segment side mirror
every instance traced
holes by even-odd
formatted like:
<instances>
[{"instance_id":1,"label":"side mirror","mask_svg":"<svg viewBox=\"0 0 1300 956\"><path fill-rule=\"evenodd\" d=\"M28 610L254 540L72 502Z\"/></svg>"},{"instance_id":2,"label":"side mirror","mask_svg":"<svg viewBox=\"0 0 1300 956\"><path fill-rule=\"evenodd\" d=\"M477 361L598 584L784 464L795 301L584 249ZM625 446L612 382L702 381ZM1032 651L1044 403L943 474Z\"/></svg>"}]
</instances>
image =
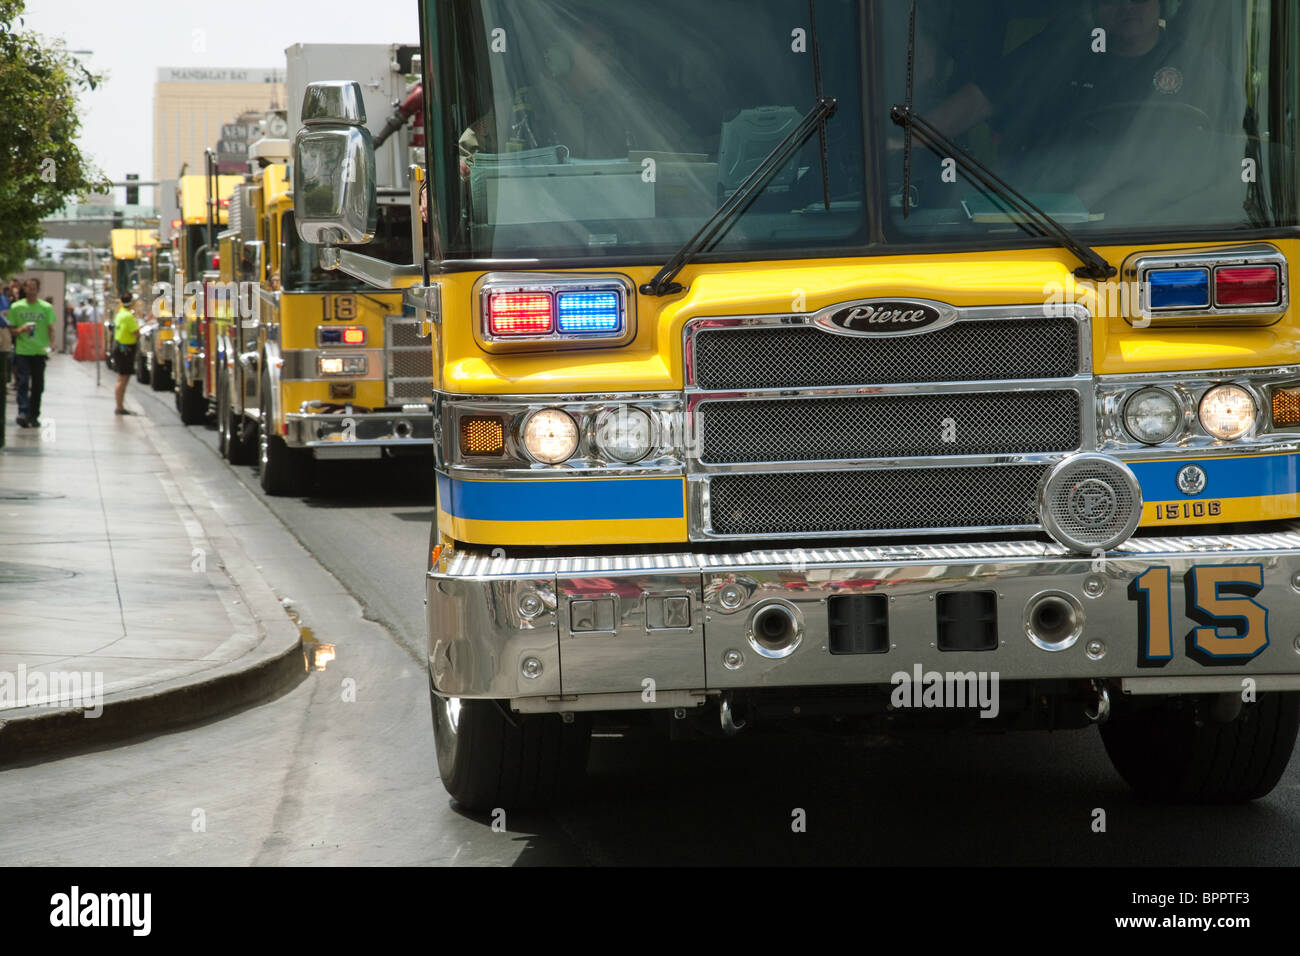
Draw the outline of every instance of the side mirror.
<instances>
[{"instance_id":1,"label":"side mirror","mask_svg":"<svg viewBox=\"0 0 1300 956\"><path fill-rule=\"evenodd\" d=\"M360 85L352 80L309 83L305 94L302 111L303 128L294 137L293 181L295 221L299 238L311 244L368 243L374 236L377 220L375 149L368 129Z\"/></svg>"},{"instance_id":2,"label":"side mirror","mask_svg":"<svg viewBox=\"0 0 1300 956\"><path fill-rule=\"evenodd\" d=\"M240 261L240 269L239 280L247 282L260 282L262 279L264 242L260 241L248 241L243 243Z\"/></svg>"}]
</instances>

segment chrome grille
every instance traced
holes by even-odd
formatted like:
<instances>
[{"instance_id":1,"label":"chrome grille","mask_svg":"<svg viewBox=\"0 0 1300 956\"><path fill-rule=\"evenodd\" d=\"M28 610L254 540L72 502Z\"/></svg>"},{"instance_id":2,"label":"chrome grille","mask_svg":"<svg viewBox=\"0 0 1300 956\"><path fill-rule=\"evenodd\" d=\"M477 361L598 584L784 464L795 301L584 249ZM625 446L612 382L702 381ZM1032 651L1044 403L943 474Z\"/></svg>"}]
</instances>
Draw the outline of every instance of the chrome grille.
<instances>
[{"instance_id":1,"label":"chrome grille","mask_svg":"<svg viewBox=\"0 0 1300 956\"><path fill-rule=\"evenodd\" d=\"M790 325L741 326L701 330L694 336L691 384L704 389L740 389L994 380L1068 378L1080 372L1079 326L1072 316L965 320L933 332L894 337L855 337L828 333L803 323L804 316L790 316Z\"/></svg>"},{"instance_id":2,"label":"chrome grille","mask_svg":"<svg viewBox=\"0 0 1300 956\"><path fill-rule=\"evenodd\" d=\"M865 459L904 456L1049 453L1076 450L1080 444L1080 412L1078 392L1069 389L1004 392L954 393L784 400L709 401L700 404L701 462L712 464Z\"/></svg>"},{"instance_id":3,"label":"chrome grille","mask_svg":"<svg viewBox=\"0 0 1300 956\"><path fill-rule=\"evenodd\" d=\"M389 346L399 348L418 348L427 350L431 348L431 341L427 335L422 335L424 329L420 320L410 317L391 317Z\"/></svg>"},{"instance_id":4,"label":"chrome grille","mask_svg":"<svg viewBox=\"0 0 1300 956\"><path fill-rule=\"evenodd\" d=\"M386 326L386 384L388 404L400 404L433 401L433 343L430 336L420 334L427 330L427 324L413 316L388 316Z\"/></svg>"},{"instance_id":5,"label":"chrome grille","mask_svg":"<svg viewBox=\"0 0 1300 956\"><path fill-rule=\"evenodd\" d=\"M987 529L1036 528L1039 524L1035 503L1038 486L1049 466L1036 464L947 468L920 468L766 474L733 474L712 476L709 491L709 526L713 534L731 536L787 535L800 534L843 535L971 528Z\"/></svg>"}]
</instances>

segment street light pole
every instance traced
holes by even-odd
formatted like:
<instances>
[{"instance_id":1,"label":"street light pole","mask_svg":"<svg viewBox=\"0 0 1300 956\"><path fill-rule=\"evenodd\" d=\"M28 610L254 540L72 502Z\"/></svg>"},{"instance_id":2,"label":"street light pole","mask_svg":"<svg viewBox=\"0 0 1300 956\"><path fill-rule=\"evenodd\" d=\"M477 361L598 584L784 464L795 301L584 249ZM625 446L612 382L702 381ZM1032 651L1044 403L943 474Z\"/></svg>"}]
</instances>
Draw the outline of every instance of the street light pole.
<instances>
[{"instance_id":1,"label":"street light pole","mask_svg":"<svg viewBox=\"0 0 1300 956\"><path fill-rule=\"evenodd\" d=\"M102 361L98 344L102 339L102 324L96 319L97 311L92 308L92 319L94 335L93 340L96 344L93 353L96 371L96 387L99 388L101 384L101 369ZM88 251L91 287L92 291L91 302L95 301L94 291L97 274L94 245L89 245ZM101 292L101 304L103 294Z\"/></svg>"}]
</instances>

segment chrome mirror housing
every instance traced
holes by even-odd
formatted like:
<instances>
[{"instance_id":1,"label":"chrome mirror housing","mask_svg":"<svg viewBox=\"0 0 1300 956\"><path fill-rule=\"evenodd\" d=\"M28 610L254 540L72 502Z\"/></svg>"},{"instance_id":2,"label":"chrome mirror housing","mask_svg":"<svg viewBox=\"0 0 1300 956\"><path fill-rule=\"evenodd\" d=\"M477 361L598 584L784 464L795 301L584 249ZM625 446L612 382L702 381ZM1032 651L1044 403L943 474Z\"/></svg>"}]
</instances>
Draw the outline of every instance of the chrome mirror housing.
<instances>
[{"instance_id":1,"label":"chrome mirror housing","mask_svg":"<svg viewBox=\"0 0 1300 956\"><path fill-rule=\"evenodd\" d=\"M377 219L375 149L367 127L360 86L354 80L310 83L303 98L302 127L294 138L293 178L295 221L299 237L305 242L324 245L370 242L374 235Z\"/></svg>"},{"instance_id":2,"label":"chrome mirror housing","mask_svg":"<svg viewBox=\"0 0 1300 956\"><path fill-rule=\"evenodd\" d=\"M260 241L249 241L243 243L238 267L240 281L246 281L259 282L263 280L264 243Z\"/></svg>"}]
</instances>

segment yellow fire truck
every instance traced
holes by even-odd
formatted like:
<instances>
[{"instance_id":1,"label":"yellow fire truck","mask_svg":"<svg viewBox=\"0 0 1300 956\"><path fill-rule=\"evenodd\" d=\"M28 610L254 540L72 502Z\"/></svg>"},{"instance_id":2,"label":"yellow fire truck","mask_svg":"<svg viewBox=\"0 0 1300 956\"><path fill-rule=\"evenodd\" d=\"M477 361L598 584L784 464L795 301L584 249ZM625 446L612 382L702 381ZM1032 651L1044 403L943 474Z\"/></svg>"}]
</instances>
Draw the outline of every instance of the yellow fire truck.
<instances>
[{"instance_id":1,"label":"yellow fire truck","mask_svg":"<svg viewBox=\"0 0 1300 956\"><path fill-rule=\"evenodd\" d=\"M112 280L111 291L120 299L120 295L125 292L136 293L136 264L141 256L141 248L148 249L152 247L155 237L152 230L128 228L117 228L112 230L110 236Z\"/></svg>"},{"instance_id":2,"label":"yellow fire truck","mask_svg":"<svg viewBox=\"0 0 1300 956\"><path fill-rule=\"evenodd\" d=\"M172 244L162 242L156 232L151 232L148 250L143 249L139 281L133 306L138 315L143 313L145 318L140 328L136 370L136 377L140 382L149 384L154 391L165 391L171 389L173 383L171 371L175 347L172 297L158 294L163 290L171 289L174 281Z\"/></svg>"},{"instance_id":3,"label":"yellow fire truck","mask_svg":"<svg viewBox=\"0 0 1300 956\"><path fill-rule=\"evenodd\" d=\"M180 211L180 223L171 240L174 280L157 302L161 309L175 316L175 347L170 350L170 380L173 385L176 407L184 424L203 424L209 414L210 402L215 396L215 346L216 324L207 310L216 299L209 287L218 279L217 234L226 224L231 193L242 177L236 175L190 174L177 179L177 205Z\"/></svg>"},{"instance_id":4,"label":"yellow fire truck","mask_svg":"<svg viewBox=\"0 0 1300 956\"><path fill-rule=\"evenodd\" d=\"M256 295L241 291L239 317L229 322L215 350L220 448L232 464L256 457L263 489L276 496L305 492L313 461L407 456L430 458L433 441L431 356L427 334L414 314L404 315L399 291L380 291L349 275L321 268L316 247L301 240L295 227L288 141L265 138L250 146L256 168L234 192L230 230L221 234L223 284L256 283ZM322 62L363 64L401 84L415 47L372 45L298 45L288 50L288 84L306 86L305 76ZM374 251L392 263L411 259L410 205L406 188L382 187ZM406 152L408 135L394 135L386 152ZM377 130L386 114L374 117Z\"/></svg>"},{"instance_id":5,"label":"yellow fire truck","mask_svg":"<svg viewBox=\"0 0 1300 956\"><path fill-rule=\"evenodd\" d=\"M785 0L637 3L603 0L424 0L421 5L429 191L418 271L405 299L433 329L438 499L426 583L429 675L438 767L449 793L473 809L546 802L583 766L592 719L655 719L747 734L768 725L869 728L934 718L982 727L1098 727L1115 768L1134 789L1165 800L1243 801L1269 793L1287 765L1300 723L1300 639L1285 624L1300 614L1300 334L1289 296L1289 262L1299 256L1295 57L1300 19L1286 0L1133 3ZM296 227L329 265L387 286L402 278L355 247L373 233L372 156L352 81L310 87L294 156Z\"/></svg>"},{"instance_id":6,"label":"yellow fire truck","mask_svg":"<svg viewBox=\"0 0 1300 956\"><path fill-rule=\"evenodd\" d=\"M153 230L132 228L115 228L110 234L111 270L110 282L106 287L112 293L105 305L107 312L99 333L102 336L113 314L120 305L122 293L131 293L135 298L134 306L147 308L150 299L140 300L141 288L147 293L149 288L145 274L150 272L150 257L156 245L156 234ZM112 350L106 338L98 344L104 356L111 355ZM147 381L147 377L141 377L143 367L138 357L136 373L140 381Z\"/></svg>"}]
</instances>

